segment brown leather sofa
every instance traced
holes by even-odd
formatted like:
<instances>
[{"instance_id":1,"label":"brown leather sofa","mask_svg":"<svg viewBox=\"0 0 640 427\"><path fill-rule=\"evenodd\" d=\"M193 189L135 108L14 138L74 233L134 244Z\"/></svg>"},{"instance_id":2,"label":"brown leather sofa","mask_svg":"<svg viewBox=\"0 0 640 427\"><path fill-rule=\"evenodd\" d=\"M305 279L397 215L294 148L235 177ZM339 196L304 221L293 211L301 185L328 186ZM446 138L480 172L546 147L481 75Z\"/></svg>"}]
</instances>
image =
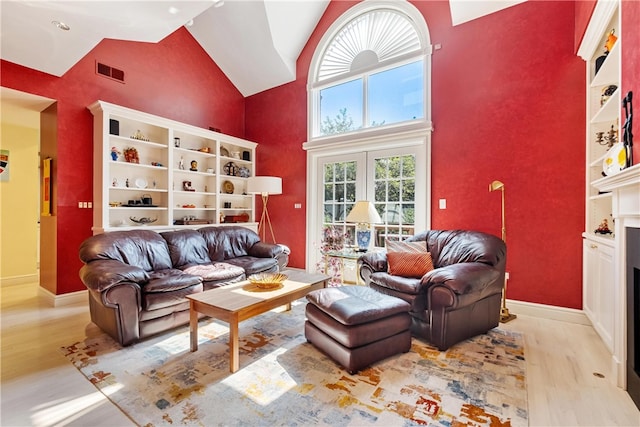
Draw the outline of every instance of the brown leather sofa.
<instances>
[{"instance_id":1,"label":"brown leather sofa","mask_svg":"<svg viewBox=\"0 0 640 427\"><path fill-rule=\"evenodd\" d=\"M405 241L425 241L427 249L431 254L434 268L419 279L389 275L386 252L371 252L360 257L358 261L361 277L367 285L380 292L403 299L411 305L410 314L412 319L411 334L424 339L442 351L463 340L487 332L499 324L502 293L505 281L506 249L505 243L498 237L480 232L459 230L447 231L429 230L409 238Z\"/></svg>"},{"instance_id":2,"label":"brown leather sofa","mask_svg":"<svg viewBox=\"0 0 640 427\"><path fill-rule=\"evenodd\" d=\"M245 227L237 226L206 227L195 230L189 229L159 233L149 230L116 231L92 236L82 243L79 250L80 259L85 263L78 274L89 290L89 304L92 321L122 345L126 346L146 337L189 323L189 302L184 296L245 279L249 275L262 272L277 272L287 265L290 251L285 245L263 243L255 232Z\"/></svg>"}]
</instances>

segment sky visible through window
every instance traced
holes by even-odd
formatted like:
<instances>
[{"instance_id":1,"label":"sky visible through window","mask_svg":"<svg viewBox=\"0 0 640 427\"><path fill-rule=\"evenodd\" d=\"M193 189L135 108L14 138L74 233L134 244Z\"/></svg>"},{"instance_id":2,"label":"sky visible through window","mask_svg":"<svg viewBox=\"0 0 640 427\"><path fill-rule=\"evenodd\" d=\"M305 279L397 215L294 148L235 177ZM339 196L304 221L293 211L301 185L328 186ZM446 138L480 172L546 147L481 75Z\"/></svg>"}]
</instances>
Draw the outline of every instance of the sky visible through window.
<instances>
[{"instance_id":1,"label":"sky visible through window","mask_svg":"<svg viewBox=\"0 0 640 427\"><path fill-rule=\"evenodd\" d=\"M368 107L369 121L368 126L375 126L391 124L417 119L422 119L424 115L424 76L423 61L419 60L405 65L368 75ZM363 77L357 79L321 90L320 117L320 123L325 124L327 117L332 121L340 121L345 119L342 114L342 110L346 109L346 118L353 122L333 134L362 128L364 102L363 97Z\"/></svg>"}]
</instances>

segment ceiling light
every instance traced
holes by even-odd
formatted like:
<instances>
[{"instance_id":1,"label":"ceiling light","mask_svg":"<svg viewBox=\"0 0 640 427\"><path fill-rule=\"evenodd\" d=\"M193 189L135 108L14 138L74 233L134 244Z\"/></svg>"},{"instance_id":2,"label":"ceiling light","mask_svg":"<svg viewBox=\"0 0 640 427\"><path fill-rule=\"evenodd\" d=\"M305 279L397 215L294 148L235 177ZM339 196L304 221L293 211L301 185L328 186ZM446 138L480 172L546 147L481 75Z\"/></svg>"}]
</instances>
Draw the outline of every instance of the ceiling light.
<instances>
[{"instance_id":1,"label":"ceiling light","mask_svg":"<svg viewBox=\"0 0 640 427\"><path fill-rule=\"evenodd\" d=\"M184 25L188 27L189 27L193 26L194 22L193 19L191 19Z\"/></svg>"},{"instance_id":2,"label":"ceiling light","mask_svg":"<svg viewBox=\"0 0 640 427\"><path fill-rule=\"evenodd\" d=\"M178 14L179 10L178 8L171 6L170 8L169 6L168 12L173 15L174 15Z\"/></svg>"},{"instance_id":3,"label":"ceiling light","mask_svg":"<svg viewBox=\"0 0 640 427\"><path fill-rule=\"evenodd\" d=\"M54 21L50 22L58 28L65 31L69 31L70 29L70 27L66 24L63 22L54 20Z\"/></svg>"}]
</instances>

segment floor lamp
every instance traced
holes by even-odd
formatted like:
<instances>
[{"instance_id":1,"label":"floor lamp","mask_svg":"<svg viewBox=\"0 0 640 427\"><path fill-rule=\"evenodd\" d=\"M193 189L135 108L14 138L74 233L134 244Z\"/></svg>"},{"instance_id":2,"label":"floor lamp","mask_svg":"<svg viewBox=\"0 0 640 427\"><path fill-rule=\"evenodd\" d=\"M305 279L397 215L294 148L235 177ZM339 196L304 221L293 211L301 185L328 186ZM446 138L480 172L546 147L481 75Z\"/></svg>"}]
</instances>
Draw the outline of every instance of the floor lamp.
<instances>
[{"instance_id":1,"label":"floor lamp","mask_svg":"<svg viewBox=\"0 0 640 427\"><path fill-rule=\"evenodd\" d=\"M263 209L258 228L258 234L262 233L262 241L266 241L266 228L268 224L274 245L276 242L267 206L269 195L273 195L282 194L282 180L280 177L262 176L256 176L247 178L247 193L252 194L260 194L263 202Z\"/></svg>"},{"instance_id":2,"label":"floor lamp","mask_svg":"<svg viewBox=\"0 0 640 427\"><path fill-rule=\"evenodd\" d=\"M505 213L505 208L504 183L496 180L492 182L489 186L489 192L501 190L501 222L502 226L501 230L502 236L502 240L506 243ZM514 314L511 314L506 306L506 298L507 280L505 276L505 282L504 287L502 293L502 303L500 315L500 322L505 323L510 321L518 317Z\"/></svg>"}]
</instances>

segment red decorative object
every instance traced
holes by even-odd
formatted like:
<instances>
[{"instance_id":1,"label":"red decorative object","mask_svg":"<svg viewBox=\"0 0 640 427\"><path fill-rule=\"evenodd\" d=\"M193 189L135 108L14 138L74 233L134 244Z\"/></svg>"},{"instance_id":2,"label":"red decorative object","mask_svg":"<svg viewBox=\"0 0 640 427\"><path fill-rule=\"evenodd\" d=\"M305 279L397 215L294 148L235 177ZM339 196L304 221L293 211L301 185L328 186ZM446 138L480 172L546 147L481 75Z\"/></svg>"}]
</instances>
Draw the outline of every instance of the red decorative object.
<instances>
[{"instance_id":1,"label":"red decorative object","mask_svg":"<svg viewBox=\"0 0 640 427\"><path fill-rule=\"evenodd\" d=\"M124 149L125 162L134 163L138 164L139 163L139 159L137 149L132 147L129 147Z\"/></svg>"}]
</instances>

